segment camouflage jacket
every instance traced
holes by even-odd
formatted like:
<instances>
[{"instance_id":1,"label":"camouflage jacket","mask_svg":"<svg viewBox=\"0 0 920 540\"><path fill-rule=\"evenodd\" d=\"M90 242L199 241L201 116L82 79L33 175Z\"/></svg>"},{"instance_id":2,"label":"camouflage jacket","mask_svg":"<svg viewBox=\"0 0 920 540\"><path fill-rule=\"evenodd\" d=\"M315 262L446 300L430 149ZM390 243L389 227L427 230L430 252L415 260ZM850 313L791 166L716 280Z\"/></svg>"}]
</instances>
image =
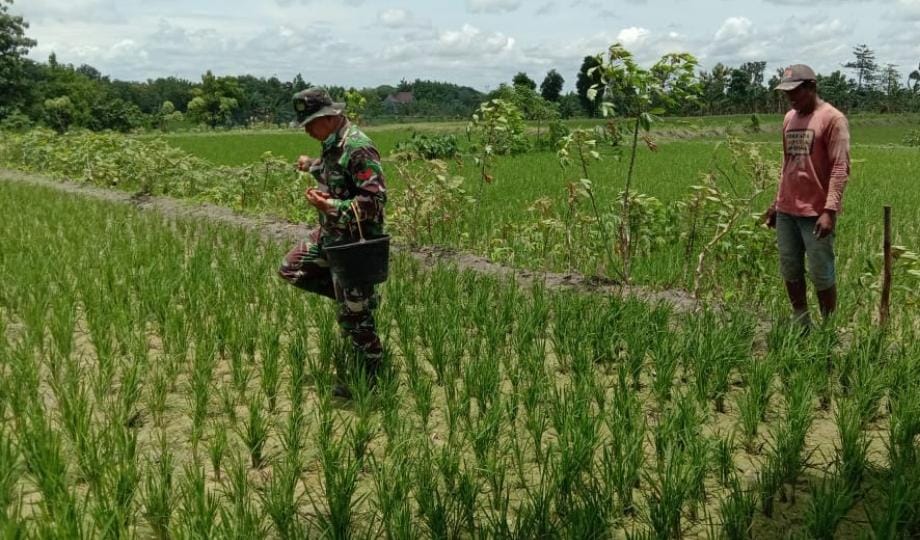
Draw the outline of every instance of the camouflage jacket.
<instances>
[{"instance_id":1,"label":"camouflage jacket","mask_svg":"<svg viewBox=\"0 0 920 540\"><path fill-rule=\"evenodd\" d=\"M341 128L323 141L322 157L310 167L310 171L319 183L319 189L330 194L329 201L335 210L327 214L320 213L321 242L325 244L340 241L357 239L359 234L355 212L356 207L360 218L360 227L365 238L384 234L384 208L386 201L386 190L380 155L370 139L355 125L347 121Z\"/></svg>"}]
</instances>

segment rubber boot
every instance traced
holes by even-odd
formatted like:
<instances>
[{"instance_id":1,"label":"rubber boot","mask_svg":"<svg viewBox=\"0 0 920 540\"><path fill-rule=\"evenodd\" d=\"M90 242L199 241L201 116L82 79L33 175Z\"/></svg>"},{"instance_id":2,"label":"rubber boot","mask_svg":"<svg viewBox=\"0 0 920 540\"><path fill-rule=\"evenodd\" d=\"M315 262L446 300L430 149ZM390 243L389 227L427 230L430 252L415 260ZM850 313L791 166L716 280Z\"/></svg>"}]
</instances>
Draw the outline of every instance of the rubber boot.
<instances>
[{"instance_id":1,"label":"rubber boot","mask_svg":"<svg viewBox=\"0 0 920 540\"><path fill-rule=\"evenodd\" d=\"M836 310L837 306L837 295L836 286L817 292L821 314L826 322L833 314Z\"/></svg>"},{"instance_id":2,"label":"rubber boot","mask_svg":"<svg viewBox=\"0 0 920 540\"><path fill-rule=\"evenodd\" d=\"M792 282L786 281L785 286L793 311L793 321L801 326L803 333L808 333L811 329L811 319L808 311L806 282L804 280Z\"/></svg>"}]
</instances>

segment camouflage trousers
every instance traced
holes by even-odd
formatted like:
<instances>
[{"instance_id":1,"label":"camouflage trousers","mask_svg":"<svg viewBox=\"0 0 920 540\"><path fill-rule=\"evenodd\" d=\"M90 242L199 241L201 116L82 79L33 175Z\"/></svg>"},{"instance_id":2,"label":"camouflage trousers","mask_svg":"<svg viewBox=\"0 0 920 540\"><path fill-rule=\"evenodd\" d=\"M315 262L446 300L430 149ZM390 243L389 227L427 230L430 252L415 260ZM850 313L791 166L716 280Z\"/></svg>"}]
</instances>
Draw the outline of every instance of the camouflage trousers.
<instances>
[{"instance_id":1,"label":"camouflage trousers","mask_svg":"<svg viewBox=\"0 0 920 540\"><path fill-rule=\"evenodd\" d=\"M301 242L285 255L278 273L281 278L299 288L334 299L338 305L337 321L344 336L348 337L363 360L365 371L375 374L381 363L383 354L382 344L377 334L373 312L379 302L373 286L354 288L341 288L334 280L320 242L318 230L313 230L306 241Z\"/></svg>"}]
</instances>

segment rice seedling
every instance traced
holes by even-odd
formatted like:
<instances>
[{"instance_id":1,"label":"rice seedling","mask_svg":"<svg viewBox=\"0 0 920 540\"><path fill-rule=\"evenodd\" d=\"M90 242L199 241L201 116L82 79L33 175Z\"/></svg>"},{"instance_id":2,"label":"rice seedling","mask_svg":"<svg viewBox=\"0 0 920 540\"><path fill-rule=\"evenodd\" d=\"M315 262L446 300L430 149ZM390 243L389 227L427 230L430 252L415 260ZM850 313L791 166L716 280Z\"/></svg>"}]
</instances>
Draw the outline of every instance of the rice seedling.
<instances>
[{"instance_id":1,"label":"rice seedling","mask_svg":"<svg viewBox=\"0 0 920 540\"><path fill-rule=\"evenodd\" d=\"M557 510L564 515L574 503L573 499L580 490L585 487L585 479L592 467L593 457L598 444L598 434L599 418L592 412L590 398L582 387L575 386L571 388L552 389L550 417L556 433L556 440L551 451L555 461L554 472Z\"/></svg>"},{"instance_id":2,"label":"rice seedling","mask_svg":"<svg viewBox=\"0 0 920 540\"><path fill-rule=\"evenodd\" d=\"M307 534L299 518L299 508L302 497L297 493L300 471L300 464L285 458L273 465L272 474L267 483L259 492L259 498L261 506L279 538L286 540L305 538Z\"/></svg>"},{"instance_id":3,"label":"rice seedling","mask_svg":"<svg viewBox=\"0 0 920 540\"><path fill-rule=\"evenodd\" d=\"M728 483L729 493L719 502L719 515L722 521L720 531L712 535L729 540L744 540L753 538L753 522L756 509L756 493L752 490L745 490L740 479L733 474Z\"/></svg>"},{"instance_id":4,"label":"rice seedling","mask_svg":"<svg viewBox=\"0 0 920 540\"><path fill-rule=\"evenodd\" d=\"M351 428L347 428L341 437L336 437L333 433L334 427L330 404L324 403L317 412L317 425L316 440L322 472L321 482L323 506L319 506L312 492L307 493L317 513L310 518L317 528L325 535L335 539L348 539L359 533L355 516L356 508L367 495L357 495L358 480L362 464L355 457L349 440L352 436Z\"/></svg>"},{"instance_id":5,"label":"rice seedling","mask_svg":"<svg viewBox=\"0 0 920 540\"><path fill-rule=\"evenodd\" d=\"M175 509L173 475L175 466L173 455L165 441L161 438L159 453L157 457L148 461L146 467L146 472L141 487L141 500L144 518L152 530L155 537L159 540L164 540L171 537L171 519Z\"/></svg>"},{"instance_id":6,"label":"rice seedling","mask_svg":"<svg viewBox=\"0 0 920 540\"><path fill-rule=\"evenodd\" d=\"M16 499L15 490L23 472L18 449L9 434L4 431L0 431L0 522L8 523L17 521L16 516L18 510L12 507Z\"/></svg>"},{"instance_id":7,"label":"rice seedling","mask_svg":"<svg viewBox=\"0 0 920 540\"><path fill-rule=\"evenodd\" d=\"M811 456L805 453L805 440L814 417L813 405L814 393L812 380L809 372L803 371L795 378L789 391L786 415L782 422L771 431L771 441L768 445L769 454L760 482L765 512L769 517L768 508L772 508L772 499L784 483L790 487L789 495L783 489L780 499L795 504L797 481L809 462Z\"/></svg>"},{"instance_id":8,"label":"rice seedling","mask_svg":"<svg viewBox=\"0 0 920 540\"><path fill-rule=\"evenodd\" d=\"M250 461L252 467L257 469L262 467L264 461L263 450L268 434L268 421L263 412L263 398L259 395L252 395L248 403L248 415L239 433L242 440L249 453Z\"/></svg>"},{"instance_id":9,"label":"rice seedling","mask_svg":"<svg viewBox=\"0 0 920 540\"><path fill-rule=\"evenodd\" d=\"M736 477L736 470L734 460L734 452L736 447L735 432L731 432L728 436L723 437L717 435L714 440L713 450L718 478L719 483L723 486L732 488L731 483Z\"/></svg>"},{"instance_id":10,"label":"rice seedling","mask_svg":"<svg viewBox=\"0 0 920 540\"><path fill-rule=\"evenodd\" d=\"M154 215L0 184L0 238L22 238L26 249L0 258L0 273L8 277L0 291L0 511L22 526L1 524L0 528L39 537L147 536L408 537L649 537L699 534L709 512L722 514L712 534L742 538L750 534L754 500L769 513L778 494L791 502L807 468L827 468L865 504L870 523L845 525L883 537L917 532L917 365L909 334L891 329L883 342L855 321L853 339L794 335L780 323L767 336L767 353L752 352L752 319L732 313L673 314L667 307L535 286L528 288L442 264L430 270L407 257L393 255L391 281L381 287L386 308L378 311L393 364L371 393L355 378L355 400L334 406L329 394L336 366L350 361L350 344L338 334L332 304L280 286L272 277L280 248L233 228L202 223L162 222ZM828 446L827 436L812 425L819 393L835 402L837 453L811 453L812 445ZM31 271L52 242L72 264L53 286ZM806 504L782 506L781 519L760 519L767 536L789 521L803 521ZM824 500L810 511L814 531L830 531L834 505ZM888 456L870 456L865 441L877 429L887 444ZM764 454L744 464L735 461L736 444L752 447ZM58 224L46 216L73 216L82 219ZM744 486L739 470L759 480ZM894 485L880 490L875 477Z\"/></svg>"},{"instance_id":11,"label":"rice seedling","mask_svg":"<svg viewBox=\"0 0 920 540\"><path fill-rule=\"evenodd\" d=\"M646 473L645 480L649 489L645 495L647 506L644 518L652 531L655 538L661 539L682 537L682 522L684 507L689 501L695 466L686 458L686 454L674 446L670 446L662 454L653 473Z\"/></svg>"},{"instance_id":12,"label":"rice seedling","mask_svg":"<svg viewBox=\"0 0 920 540\"><path fill-rule=\"evenodd\" d=\"M837 402L836 420L839 442L836 449L836 460L838 464L837 474L840 478L843 486L854 494L859 492L865 475L869 467L868 454L870 441L864 429L861 412L858 403L854 400L844 399Z\"/></svg>"},{"instance_id":13,"label":"rice seedling","mask_svg":"<svg viewBox=\"0 0 920 540\"><path fill-rule=\"evenodd\" d=\"M905 538L916 534L920 528L920 518L917 514L916 508L920 500L920 484L917 480L916 470L912 470L907 474L893 474L888 478L882 501L876 506L866 506L867 518L870 524L872 537L877 538Z\"/></svg>"},{"instance_id":14,"label":"rice seedling","mask_svg":"<svg viewBox=\"0 0 920 540\"><path fill-rule=\"evenodd\" d=\"M646 429L645 418L636 394L629 391L627 380L627 369L623 366L619 372L619 382L616 387L611 408L605 418L605 423L612 436L604 447L601 464L604 479L608 483L607 490L616 494L618 513L623 516L632 516L635 512L634 491L640 488L642 472L645 461L644 449L646 438Z\"/></svg>"},{"instance_id":15,"label":"rice seedling","mask_svg":"<svg viewBox=\"0 0 920 540\"><path fill-rule=\"evenodd\" d=\"M391 446L392 453L388 453L385 459L381 460L373 459L371 467L377 473L374 474L375 506L380 517L383 536L388 539L398 539L411 537L413 529L412 510L410 503L412 472L412 466L403 441L403 444Z\"/></svg>"},{"instance_id":16,"label":"rice seedling","mask_svg":"<svg viewBox=\"0 0 920 540\"><path fill-rule=\"evenodd\" d=\"M260 382L262 392L267 398L268 413L274 413L281 382L280 349L280 338L277 328L281 328L276 320L272 323L261 327L259 332L260 340L261 365Z\"/></svg>"},{"instance_id":17,"label":"rice seedling","mask_svg":"<svg viewBox=\"0 0 920 540\"><path fill-rule=\"evenodd\" d=\"M745 388L736 401L745 449L750 453L755 453L759 450L755 445L760 423L766 421L769 404L773 393L772 385L775 373L772 359L768 356L767 358L757 359L752 358L747 361L742 376Z\"/></svg>"},{"instance_id":18,"label":"rice seedling","mask_svg":"<svg viewBox=\"0 0 920 540\"><path fill-rule=\"evenodd\" d=\"M651 363L653 370L651 387L659 406L663 407L671 401L672 391L680 361L680 354L678 348L678 344L668 332L663 332L657 342L650 351Z\"/></svg>"},{"instance_id":19,"label":"rice seedling","mask_svg":"<svg viewBox=\"0 0 920 540\"><path fill-rule=\"evenodd\" d=\"M224 502L220 507L218 525L215 532L219 537L230 538L265 538L266 528L262 519L262 514L255 504L255 498L251 493L245 460L235 453L228 468L226 487L223 494Z\"/></svg>"},{"instance_id":20,"label":"rice seedling","mask_svg":"<svg viewBox=\"0 0 920 540\"><path fill-rule=\"evenodd\" d=\"M853 493L846 484L844 479L838 476L827 476L820 481L812 485L812 495L805 513L805 528L809 537L821 540L830 540L834 538L838 525L849 510L853 502Z\"/></svg>"},{"instance_id":21,"label":"rice seedling","mask_svg":"<svg viewBox=\"0 0 920 540\"><path fill-rule=\"evenodd\" d=\"M208 444L208 454L213 473L216 479L220 482L222 474L222 465L228 444L227 437L226 428L222 422L214 422L212 426L211 438Z\"/></svg>"},{"instance_id":22,"label":"rice seedling","mask_svg":"<svg viewBox=\"0 0 920 540\"><path fill-rule=\"evenodd\" d=\"M178 506L176 514L177 519L171 522L170 536L205 538L212 537L217 531L218 520L220 513L220 505L218 496L206 487L206 479L204 469L199 464L189 463L183 467L183 477L178 487Z\"/></svg>"}]
</instances>

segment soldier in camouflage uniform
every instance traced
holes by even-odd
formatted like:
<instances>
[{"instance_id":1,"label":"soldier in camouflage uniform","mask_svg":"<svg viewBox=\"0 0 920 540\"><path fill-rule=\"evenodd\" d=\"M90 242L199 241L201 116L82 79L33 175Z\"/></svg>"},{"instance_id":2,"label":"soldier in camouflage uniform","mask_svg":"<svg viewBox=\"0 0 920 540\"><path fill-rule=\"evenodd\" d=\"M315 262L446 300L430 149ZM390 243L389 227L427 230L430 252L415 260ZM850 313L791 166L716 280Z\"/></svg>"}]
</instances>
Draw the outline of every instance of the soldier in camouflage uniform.
<instances>
[{"instance_id":1,"label":"soldier in camouflage uniform","mask_svg":"<svg viewBox=\"0 0 920 540\"><path fill-rule=\"evenodd\" d=\"M322 246L338 242L358 240L358 220L365 238L383 234L386 191L379 153L369 138L342 114L342 105L334 104L324 89L313 88L296 93L293 99L298 124L312 137L322 142L322 156L314 159L301 155L297 165L300 170L311 172L319 187L307 189L307 201L319 211L319 227L311 231L307 239L301 242L284 257L279 273L282 278L299 288L334 299L340 304L337 319L343 332L351 341L359 353L369 384L373 385L382 361L383 349L376 331L373 313L378 300L373 286L342 289L332 277ZM336 396L350 398L350 392L339 372L339 382L333 391Z\"/></svg>"}]
</instances>

